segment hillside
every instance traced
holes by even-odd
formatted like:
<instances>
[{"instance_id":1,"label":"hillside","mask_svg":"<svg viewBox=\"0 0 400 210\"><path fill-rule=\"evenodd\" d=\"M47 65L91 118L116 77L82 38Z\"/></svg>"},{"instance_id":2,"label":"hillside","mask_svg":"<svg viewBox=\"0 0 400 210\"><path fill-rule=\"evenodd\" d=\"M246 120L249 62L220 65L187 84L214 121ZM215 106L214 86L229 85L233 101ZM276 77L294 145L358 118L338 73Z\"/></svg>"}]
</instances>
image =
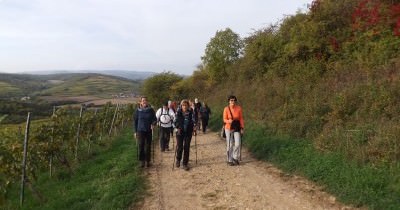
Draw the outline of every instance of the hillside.
<instances>
[{"instance_id":1,"label":"hillside","mask_svg":"<svg viewBox=\"0 0 400 210\"><path fill-rule=\"evenodd\" d=\"M67 70L54 70L52 71L35 71L27 72L24 74L43 75L47 75L47 76L64 74L74 74L78 73L93 74L100 74L113 76L120 77L132 80L136 80L138 81L146 79L156 74L155 72L139 71L119 70Z\"/></svg>"},{"instance_id":2,"label":"hillside","mask_svg":"<svg viewBox=\"0 0 400 210\"><path fill-rule=\"evenodd\" d=\"M222 107L227 95L236 94L247 112L246 119L265 125L272 135L287 135L292 137L313 139L316 149L325 152L341 152L351 160L363 163L378 164L383 162L396 164L400 159L399 140L391 137L400 135L400 111L399 107L400 99L400 1L348 0L314 0L308 12L286 17L278 24L261 29L242 39L229 29L218 31L208 44L203 59L205 66L189 79L196 82L192 95L206 100L215 107ZM231 44L221 44L221 39ZM228 56L219 52L231 52Z\"/></svg>"},{"instance_id":3,"label":"hillside","mask_svg":"<svg viewBox=\"0 0 400 210\"><path fill-rule=\"evenodd\" d=\"M29 75L10 74L0 73L0 98L5 98L20 97L26 95L39 90L46 84L46 80L37 76Z\"/></svg>"},{"instance_id":4,"label":"hillside","mask_svg":"<svg viewBox=\"0 0 400 210\"><path fill-rule=\"evenodd\" d=\"M87 75L71 78L67 80L56 81L57 84L53 84L50 88L43 90L38 94L44 96L50 95L67 96L77 96L88 95L106 97L111 97L120 93L132 93L138 90L139 86L139 83L126 79L103 75L95 74L89 74Z\"/></svg>"},{"instance_id":5,"label":"hillside","mask_svg":"<svg viewBox=\"0 0 400 210\"><path fill-rule=\"evenodd\" d=\"M0 74L0 116L2 119L2 123L19 123L26 120L26 112L34 112L33 119L39 119L48 117L51 113L53 105L64 105L81 104L83 103L96 106L104 104L110 101L113 103L131 103L135 101L134 96L139 93L141 82L113 76L97 74L63 74L41 75L5 74Z\"/></svg>"},{"instance_id":6,"label":"hillside","mask_svg":"<svg viewBox=\"0 0 400 210\"><path fill-rule=\"evenodd\" d=\"M24 96L28 96L32 97L37 96L80 96L87 95L103 97L110 97L122 93L138 93L140 85L140 81L135 81L124 78L107 75L95 74L81 74L76 73L72 74L62 74L40 75L10 74L0 74L0 98L6 99L9 98L19 98Z\"/></svg>"}]
</instances>

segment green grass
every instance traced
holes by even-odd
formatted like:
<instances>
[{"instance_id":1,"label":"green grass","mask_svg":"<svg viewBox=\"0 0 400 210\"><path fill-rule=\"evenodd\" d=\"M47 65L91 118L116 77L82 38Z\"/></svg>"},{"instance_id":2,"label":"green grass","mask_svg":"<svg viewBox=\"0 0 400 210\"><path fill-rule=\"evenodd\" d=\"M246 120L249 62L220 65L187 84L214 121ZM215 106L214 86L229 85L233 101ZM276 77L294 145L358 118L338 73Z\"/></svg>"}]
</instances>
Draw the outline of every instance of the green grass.
<instances>
[{"instance_id":1,"label":"green grass","mask_svg":"<svg viewBox=\"0 0 400 210\"><path fill-rule=\"evenodd\" d=\"M145 180L137 166L136 155L136 146L132 138L132 132L126 132L121 136L117 137L113 142L110 148L103 151L98 151L88 160L75 169L73 175L63 171L58 172L53 179L49 179L47 174L43 174L39 180L33 184L43 194L47 201L42 204L32 196L32 192L26 188L26 200L22 209L72 209L76 210L97 209L126 209L133 203L139 201L144 193L146 187ZM15 191L12 203L6 208L15 209L18 205L19 199L17 190L13 190Z\"/></svg>"},{"instance_id":2,"label":"green grass","mask_svg":"<svg viewBox=\"0 0 400 210\"><path fill-rule=\"evenodd\" d=\"M317 151L309 140L301 139L292 139L288 137L282 137L270 136L268 130L258 125L253 124L247 126L246 133L243 142L257 158L271 162L288 173L301 175L325 187L325 190L333 194L342 202L355 206L365 206L371 209L400 209L400 165L393 165L389 166L385 165L373 166L369 164L365 164L361 165L354 162L349 162L344 156L339 153L324 153Z\"/></svg>"},{"instance_id":3,"label":"green grass","mask_svg":"<svg viewBox=\"0 0 400 210\"><path fill-rule=\"evenodd\" d=\"M4 82L0 81L0 95L9 95L20 94L22 91L17 87L13 85L6 82Z\"/></svg>"}]
</instances>

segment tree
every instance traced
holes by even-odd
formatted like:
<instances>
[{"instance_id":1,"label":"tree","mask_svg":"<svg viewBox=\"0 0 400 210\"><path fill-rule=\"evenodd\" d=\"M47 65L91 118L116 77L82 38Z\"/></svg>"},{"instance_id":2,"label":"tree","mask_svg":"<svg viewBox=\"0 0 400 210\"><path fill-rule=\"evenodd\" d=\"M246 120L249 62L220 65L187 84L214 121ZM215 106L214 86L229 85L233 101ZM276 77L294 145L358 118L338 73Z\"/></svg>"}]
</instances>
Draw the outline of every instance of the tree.
<instances>
[{"instance_id":1,"label":"tree","mask_svg":"<svg viewBox=\"0 0 400 210\"><path fill-rule=\"evenodd\" d=\"M145 80L143 84L143 93L148 99L152 105L157 106L161 106L164 101L172 98L172 94L171 89L174 85L183 79L182 77L174 73L167 71L169 72L163 72L159 74L157 74Z\"/></svg>"},{"instance_id":2,"label":"tree","mask_svg":"<svg viewBox=\"0 0 400 210\"><path fill-rule=\"evenodd\" d=\"M201 58L206 69L209 73L212 80L216 81L220 81L228 75L227 68L229 66L240 58L241 54L242 54L243 42L238 34L234 33L230 28L225 28L227 29L221 31L217 31L214 37L210 41L207 45L205 51L205 55Z\"/></svg>"}]
</instances>

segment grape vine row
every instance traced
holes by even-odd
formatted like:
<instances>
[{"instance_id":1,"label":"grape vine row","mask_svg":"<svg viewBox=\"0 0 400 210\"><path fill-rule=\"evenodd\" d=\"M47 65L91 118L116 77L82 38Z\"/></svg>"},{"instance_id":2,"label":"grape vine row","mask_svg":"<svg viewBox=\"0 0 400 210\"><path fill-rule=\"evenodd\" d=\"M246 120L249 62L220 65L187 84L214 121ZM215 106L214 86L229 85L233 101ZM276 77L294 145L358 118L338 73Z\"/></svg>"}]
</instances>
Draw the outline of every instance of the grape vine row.
<instances>
[{"instance_id":1,"label":"grape vine row","mask_svg":"<svg viewBox=\"0 0 400 210\"><path fill-rule=\"evenodd\" d=\"M31 122L27 152L26 163L26 180L32 184L37 178L38 174L49 169L49 178L57 168L64 168L71 173L73 172L72 164L78 163L80 159L91 154L93 145L105 145L109 137L118 133L123 128L131 123L133 113L135 108L133 104L113 106L110 102L102 107L94 108L88 108L82 107L82 117L79 116L81 108L65 107L60 107L53 109L53 115L48 118ZM13 183L17 183L20 179L22 174L22 165L24 142L24 133L22 131L26 124L24 123L17 125L1 125L0 130L0 206L6 198L8 190Z\"/></svg>"}]
</instances>

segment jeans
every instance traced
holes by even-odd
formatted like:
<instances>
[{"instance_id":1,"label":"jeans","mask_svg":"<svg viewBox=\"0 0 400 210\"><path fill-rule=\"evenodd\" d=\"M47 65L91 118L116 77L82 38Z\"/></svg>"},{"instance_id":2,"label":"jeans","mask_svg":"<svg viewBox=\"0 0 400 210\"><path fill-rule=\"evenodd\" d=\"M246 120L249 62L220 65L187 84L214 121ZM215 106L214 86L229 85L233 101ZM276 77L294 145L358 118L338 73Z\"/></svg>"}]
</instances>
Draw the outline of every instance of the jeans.
<instances>
[{"instance_id":1,"label":"jeans","mask_svg":"<svg viewBox=\"0 0 400 210\"><path fill-rule=\"evenodd\" d=\"M233 159L239 160L240 151L241 137L240 132L235 132L232 130L225 129L227 146L226 148L227 154L227 161L229 162L233 162Z\"/></svg>"}]
</instances>

